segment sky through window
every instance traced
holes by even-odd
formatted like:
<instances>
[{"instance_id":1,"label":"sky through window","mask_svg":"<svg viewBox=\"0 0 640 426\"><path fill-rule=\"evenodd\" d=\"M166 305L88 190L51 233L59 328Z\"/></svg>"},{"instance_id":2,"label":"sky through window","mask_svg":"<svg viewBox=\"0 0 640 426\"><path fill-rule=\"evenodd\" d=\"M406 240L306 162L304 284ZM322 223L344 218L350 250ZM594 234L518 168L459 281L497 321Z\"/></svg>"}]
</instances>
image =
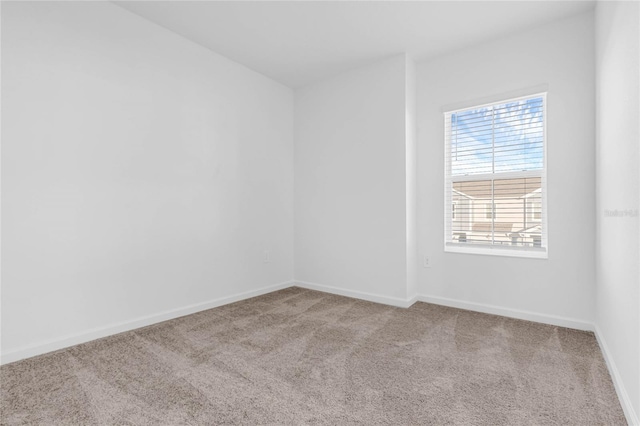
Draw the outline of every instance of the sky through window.
<instances>
[{"instance_id":1,"label":"sky through window","mask_svg":"<svg viewBox=\"0 0 640 426\"><path fill-rule=\"evenodd\" d=\"M544 114L542 97L538 97L463 111L451 114L451 171L453 175L462 175L539 170L543 169Z\"/></svg>"}]
</instances>

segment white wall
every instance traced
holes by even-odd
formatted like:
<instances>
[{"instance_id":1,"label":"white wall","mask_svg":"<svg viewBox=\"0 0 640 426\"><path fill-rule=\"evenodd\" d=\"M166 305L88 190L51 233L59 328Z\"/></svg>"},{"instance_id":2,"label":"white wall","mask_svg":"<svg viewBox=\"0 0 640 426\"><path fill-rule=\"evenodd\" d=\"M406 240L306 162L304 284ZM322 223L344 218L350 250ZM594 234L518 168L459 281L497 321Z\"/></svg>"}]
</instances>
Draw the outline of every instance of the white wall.
<instances>
[{"instance_id":1,"label":"white wall","mask_svg":"<svg viewBox=\"0 0 640 426\"><path fill-rule=\"evenodd\" d=\"M5 361L136 325L185 311L169 311L225 298L293 279L293 91L107 2L3 3L2 19L2 232L2 351ZM263 263L263 250L270 250L271 263Z\"/></svg>"},{"instance_id":2,"label":"white wall","mask_svg":"<svg viewBox=\"0 0 640 426\"><path fill-rule=\"evenodd\" d=\"M431 268L419 268L420 291L428 300L474 309L581 328L590 328L593 319L595 286L594 277L595 230L594 85L594 70L593 13L584 14L418 64L418 191L419 251L431 258ZM548 87L548 170L549 256L547 260L475 255L444 252L444 159L443 110L446 106L479 103L511 96L526 89L541 86Z\"/></svg>"},{"instance_id":3,"label":"white wall","mask_svg":"<svg viewBox=\"0 0 640 426\"><path fill-rule=\"evenodd\" d=\"M407 59L403 54L295 91L295 130L295 277L297 282L326 287L337 287L345 293L369 294L384 297L387 302L405 301L407 296L407 232L406 115Z\"/></svg>"},{"instance_id":4,"label":"white wall","mask_svg":"<svg viewBox=\"0 0 640 426\"><path fill-rule=\"evenodd\" d=\"M600 342L607 355L614 378L629 421L639 425L640 405L640 231L638 212L640 208L640 119L640 5L636 2L598 2L596 9L597 169L597 254L596 321Z\"/></svg>"}]
</instances>

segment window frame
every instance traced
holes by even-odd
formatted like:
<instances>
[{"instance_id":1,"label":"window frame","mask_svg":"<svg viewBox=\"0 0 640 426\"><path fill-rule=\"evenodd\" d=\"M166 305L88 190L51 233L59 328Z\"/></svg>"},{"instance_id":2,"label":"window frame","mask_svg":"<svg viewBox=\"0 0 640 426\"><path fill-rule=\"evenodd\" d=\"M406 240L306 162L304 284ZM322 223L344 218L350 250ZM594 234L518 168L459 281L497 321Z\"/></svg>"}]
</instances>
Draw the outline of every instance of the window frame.
<instances>
[{"instance_id":1,"label":"window frame","mask_svg":"<svg viewBox=\"0 0 640 426\"><path fill-rule=\"evenodd\" d=\"M546 90L521 96L500 98L491 102L470 102L468 106L443 111L444 131L444 178L445 183L444 194L444 252L500 256L544 259L548 259L549 235L548 221L547 164L547 115L548 107ZM534 246L528 247L509 246L492 244L482 245L456 241L453 234L452 202L452 184L454 180L451 171L451 141L447 131L450 125L447 121L451 114L474 109L505 104L535 98L543 98L543 166L541 170L510 172L496 172L468 175L464 175L464 181L478 180L476 181L534 177L540 177L541 181L540 213L542 230L541 237L541 247ZM493 198L489 204L496 203ZM529 202L525 201L525 210Z\"/></svg>"}]
</instances>

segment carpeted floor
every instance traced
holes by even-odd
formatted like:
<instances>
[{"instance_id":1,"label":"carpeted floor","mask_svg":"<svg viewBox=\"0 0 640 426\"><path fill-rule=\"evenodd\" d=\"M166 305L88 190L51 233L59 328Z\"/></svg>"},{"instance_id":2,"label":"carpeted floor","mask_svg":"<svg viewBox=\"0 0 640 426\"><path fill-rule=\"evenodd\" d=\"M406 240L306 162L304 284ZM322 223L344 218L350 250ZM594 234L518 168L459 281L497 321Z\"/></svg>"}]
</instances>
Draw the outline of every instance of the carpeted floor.
<instances>
[{"instance_id":1,"label":"carpeted floor","mask_svg":"<svg viewBox=\"0 0 640 426\"><path fill-rule=\"evenodd\" d=\"M284 290L0 367L2 424L125 424L129 425L306 424L561 425L622 425L626 423L594 334L422 303L403 309L297 288Z\"/></svg>"}]
</instances>

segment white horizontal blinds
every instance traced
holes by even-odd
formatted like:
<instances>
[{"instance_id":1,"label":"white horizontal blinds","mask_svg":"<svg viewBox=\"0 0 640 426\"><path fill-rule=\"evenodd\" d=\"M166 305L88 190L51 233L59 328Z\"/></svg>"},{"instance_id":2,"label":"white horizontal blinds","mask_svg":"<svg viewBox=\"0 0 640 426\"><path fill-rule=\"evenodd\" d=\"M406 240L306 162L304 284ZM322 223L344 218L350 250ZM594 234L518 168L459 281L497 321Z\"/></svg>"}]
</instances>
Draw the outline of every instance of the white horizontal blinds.
<instances>
[{"instance_id":1,"label":"white horizontal blinds","mask_svg":"<svg viewBox=\"0 0 640 426\"><path fill-rule=\"evenodd\" d=\"M532 170L542 170L544 155L544 111L543 98L540 97L506 104L503 108L494 109L495 119L494 134L495 145L494 168L495 173L511 171Z\"/></svg>"},{"instance_id":2,"label":"white horizontal blinds","mask_svg":"<svg viewBox=\"0 0 640 426\"><path fill-rule=\"evenodd\" d=\"M503 246L526 248L544 247L546 239L543 212L545 117L545 95L538 95L464 110L445 113L446 156L445 161L445 241L451 243Z\"/></svg>"}]
</instances>

